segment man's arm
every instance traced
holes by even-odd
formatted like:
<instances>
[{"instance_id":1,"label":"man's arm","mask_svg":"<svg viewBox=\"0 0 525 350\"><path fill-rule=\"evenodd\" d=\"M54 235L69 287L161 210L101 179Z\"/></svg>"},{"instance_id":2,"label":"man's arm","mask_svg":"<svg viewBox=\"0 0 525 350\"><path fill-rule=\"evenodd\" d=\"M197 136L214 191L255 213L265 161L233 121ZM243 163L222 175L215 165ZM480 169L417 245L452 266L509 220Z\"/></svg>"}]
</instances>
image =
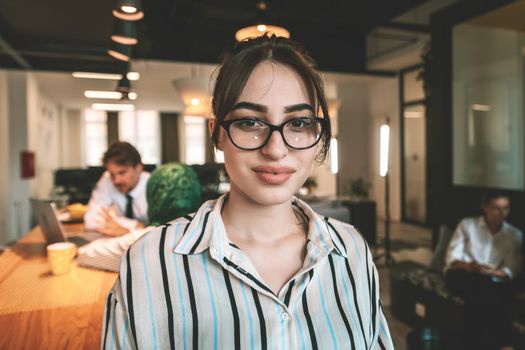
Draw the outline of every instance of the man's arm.
<instances>
[{"instance_id":1,"label":"man's arm","mask_svg":"<svg viewBox=\"0 0 525 350\"><path fill-rule=\"evenodd\" d=\"M100 213L105 209L109 209L112 204L112 201L110 188L111 182L104 173L97 183L95 188L92 193L89 201L87 211L84 217L84 225L86 230L95 230L103 225L104 221Z\"/></svg>"},{"instance_id":2,"label":"man's arm","mask_svg":"<svg viewBox=\"0 0 525 350\"><path fill-rule=\"evenodd\" d=\"M469 240L467 231L466 222L464 219L458 225L451 239L447 250L446 259L446 268L458 268L470 271L475 271L479 270L480 266L474 259L466 250L465 243Z\"/></svg>"}]
</instances>

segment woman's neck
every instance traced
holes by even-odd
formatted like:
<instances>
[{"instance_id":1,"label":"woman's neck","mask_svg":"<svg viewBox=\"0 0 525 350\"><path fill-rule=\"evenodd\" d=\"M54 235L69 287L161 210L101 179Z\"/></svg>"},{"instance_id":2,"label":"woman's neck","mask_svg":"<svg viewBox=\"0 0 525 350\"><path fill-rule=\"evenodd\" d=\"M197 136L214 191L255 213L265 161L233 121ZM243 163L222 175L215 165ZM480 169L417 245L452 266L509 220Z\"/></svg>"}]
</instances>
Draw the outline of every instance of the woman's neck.
<instances>
[{"instance_id":1,"label":"woman's neck","mask_svg":"<svg viewBox=\"0 0 525 350\"><path fill-rule=\"evenodd\" d=\"M297 233L303 226L296 216L293 208L291 198L288 202L270 205L264 205L254 201L242 194L232 190L222 209L222 217L230 240L236 238L245 241L256 243L269 243L277 241L290 234Z\"/></svg>"}]
</instances>

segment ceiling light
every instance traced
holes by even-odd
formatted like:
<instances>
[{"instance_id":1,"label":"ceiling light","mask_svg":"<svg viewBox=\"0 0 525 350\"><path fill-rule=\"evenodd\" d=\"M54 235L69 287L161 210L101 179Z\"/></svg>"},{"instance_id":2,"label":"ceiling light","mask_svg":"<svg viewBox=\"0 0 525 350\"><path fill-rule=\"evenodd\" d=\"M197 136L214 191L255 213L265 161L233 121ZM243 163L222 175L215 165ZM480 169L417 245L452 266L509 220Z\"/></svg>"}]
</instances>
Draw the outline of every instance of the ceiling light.
<instances>
[{"instance_id":1,"label":"ceiling light","mask_svg":"<svg viewBox=\"0 0 525 350\"><path fill-rule=\"evenodd\" d=\"M249 25L238 30L235 35L236 40L240 42L247 39L257 37L265 35L290 38L290 32L286 28L276 25L270 24L268 18L267 6L265 2L261 0L257 4L257 9L258 13L256 23L258 22L258 24Z\"/></svg>"},{"instance_id":2,"label":"ceiling light","mask_svg":"<svg viewBox=\"0 0 525 350\"><path fill-rule=\"evenodd\" d=\"M132 104L109 104L99 103L95 103L93 104L92 105L92 109L96 110L113 111L134 111L136 107Z\"/></svg>"},{"instance_id":3,"label":"ceiling light","mask_svg":"<svg viewBox=\"0 0 525 350\"><path fill-rule=\"evenodd\" d=\"M390 128L387 120L387 124L383 124L380 128L380 177L384 177L388 174L389 152L389 142Z\"/></svg>"},{"instance_id":4,"label":"ceiling light","mask_svg":"<svg viewBox=\"0 0 525 350\"><path fill-rule=\"evenodd\" d=\"M136 21L141 19L145 16L142 10L141 1L139 0L119 0L117 7L113 11L113 15L117 18L128 21Z\"/></svg>"},{"instance_id":5,"label":"ceiling light","mask_svg":"<svg viewBox=\"0 0 525 350\"><path fill-rule=\"evenodd\" d=\"M123 6L122 5L121 10L124 12L128 14L133 14L137 12L137 9L135 7L129 6Z\"/></svg>"},{"instance_id":6,"label":"ceiling light","mask_svg":"<svg viewBox=\"0 0 525 350\"><path fill-rule=\"evenodd\" d=\"M282 37L289 38L291 33L283 27L271 25L262 25L258 25L248 26L240 29L236 32L235 37L238 42L248 39L258 37L266 34L270 36L274 35L278 37ZM266 28L262 31L261 28Z\"/></svg>"},{"instance_id":7,"label":"ceiling light","mask_svg":"<svg viewBox=\"0 0 525 350\"><path fill-rule=\"evenodd\" d=\"M136 28L136 24L133 22L117 19L115 21L113 34L111 35L111 39L116 42L121 44L130 45L136 45L138 41L137 38Z\"/></svg>"},{"instance_id":8,"label":"ceiling light","mask_svg":"<svg viewBox=\"0 0 525 350\"><path fill-rule=\"evenodd\" d=\"M336 138L331 138L330 143L330 166L332 174L337 174L338 172L338 142Z\"/></svg>"},{"instance_id":9,"label":"ceiling light","mask_svg":"<svg viewBox=\"0 0 525 350\"><path fill-rule=\"evenodd\" d=\"M132 47L128 45L124 45L116 42L112 42L111 45L110 49L108 50L108 54L113 57L119 60L124 61L126 62L130 60L131 52Z\"/></svg>"},{"instance_id":10,"label":"ceiling light","mask_svg":"<svg viewBox=\"0 0 525 350\"><path fill-rule=\"evenodd\" d=\"M128 72L126 76L127 76L127 78L131 81L135 81L139 80L140 76L141 75L137 72ZM119 80L121 77L120 75Z\"/></svg>"},{"instance_id":11,"label":"ceiling light","mask_svg":"<svg viewBox=\"0 0 525 350\"><path fill-rule=\"evenodd\" d=\"M474 111L478 111L487 112L491 111L492 107L490 105L480 104L473 104L472 103L471 108Z\"/></svg>"},{"instance_id":12,"label":"ceiling light","mask_svg":"<svg viewBox=\"0 0 525 350\"><path fill-rule=\"evenodd\" d=\"M108 99L121 99L122 97L122 93L117 91L102 91L88 90L84 92L84 96L87 98Z\"/></svg>"},{"instance_id":13,"label":"ceiling light","mask_svg":"<svg viewBox=\"0 0 525 350\"><path fill-rule=\"evenodd\" d=\"M189 78L178 78L172 81L172 83L181 99L184 106L184 112L188 115L209 116L211 113L211 100L209 91L210 89L210 82L209 78L201 77L203 78L191 77Z\"/></svg>"},{"instance_id":14,"label":"ceiling light","mask_svg":"<svg viewBox=\"0 0 525 350\"><path fill-rule=\"evenodd\" d=\"M110 80L118 80L122 78L121 74L100 73L94 72L74 72L73 71L72 76L76 78L99 79Z\"/></svg>"},{"instance_id":15,"label":"ceiling light","mask_svg":"<svg viewBox=\"0 0 525 350\"><path fill-rule=\"evenodd\" d=\"M129 100L136 100L138 98L138 94L135 92L129 92L128 95L127 94Z\"/></svg>"}]
</instances>

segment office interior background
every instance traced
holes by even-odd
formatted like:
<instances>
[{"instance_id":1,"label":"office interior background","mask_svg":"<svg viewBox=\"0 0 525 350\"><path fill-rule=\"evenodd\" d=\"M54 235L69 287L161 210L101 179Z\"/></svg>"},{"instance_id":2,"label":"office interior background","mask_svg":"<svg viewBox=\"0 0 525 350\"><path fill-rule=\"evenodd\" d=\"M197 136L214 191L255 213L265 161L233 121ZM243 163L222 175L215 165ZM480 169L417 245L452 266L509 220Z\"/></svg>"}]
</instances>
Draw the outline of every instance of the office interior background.
<instances>
[{"instance_id":1,"label":"office interior background","mask_svg":"<svg viewBox=\"0 0 525 350\"><path fill-rule=\"evenodd\" d=\"M369 184L369 200L375 202L378 221L378 246L382 245L385 214L385 183L379 172L379 128L388 120L390 127L389 201L392 222L422 228L433 250L437 244L441 225L453 228L462 217L478 214L481 194L488 189L500 189L509 196L513 207L508 221L525 230L525 134L524 111L525 1L493 0L411 0L359 2L317 1L266 1L262 10L258 1L223 0L177 1L142 1L144 18L136 22L137 44L132 46L128 62L107 55L115 29L112 11L117 1L14 1L0 0L0 244L11 244L34 226L28 198L51 198L60 194L55 181L57 170L101 166L101 155L113 139L131 141L142 154L144 163L157 165L172 160L194 165L220 161L221 155L212 153L205 122L211 116L210 97L215 69L222 53L235 43L235 31L263 15L286 28L293 38L303 43L323 72L337 150L312 175L317 185L311 194L328 201L349 197L351 184L360 178ZM123 75L129 78L131 96L127 101L90 98L88 91L116 91ZM74 72L90 72L116 75L111 79L79 78ZM34 174L26 169L34 160ZM415 321L425 324L424 317Z\"/></svg>"}]
</instances>

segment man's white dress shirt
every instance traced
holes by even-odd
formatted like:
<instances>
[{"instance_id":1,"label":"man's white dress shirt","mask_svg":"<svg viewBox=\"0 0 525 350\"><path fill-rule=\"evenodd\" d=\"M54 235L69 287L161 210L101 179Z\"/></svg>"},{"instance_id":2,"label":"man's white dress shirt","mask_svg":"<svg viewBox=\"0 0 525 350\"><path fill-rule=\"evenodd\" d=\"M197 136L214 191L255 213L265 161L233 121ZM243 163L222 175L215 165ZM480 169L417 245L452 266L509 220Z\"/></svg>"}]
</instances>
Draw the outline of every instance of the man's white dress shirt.
<instances>
[{"instance_id":1,"label":"man's white dress shirt","mask_svg":"<svg viewBox=\"0 0 525 350\"><path fill-rule=\"evenodd\" d=\"M483 217L464 218L459 224L451 239L447 252L446 263L446 270L455 260L466 262L475 262L481 264L486 264L501 269L511 278L517 275L521 271L522 261L521 251L522 243L522 233L520 230L506 222L504 222L499 232L492 234Z\"/></svg>"},{"instance_id":2,"label":"man's white dress shirt","mask_svg":"<svg viewBox=\"0 0 525 350\"><path fill-rule=\"evenodd\" d=\"M112 182L108 170L101 177L92 193L88 205L88 209L84 217L85 230L94 230L101 226L102 219L99 213L104 209L108 209L112 207L116 210L115 220L118 224L127 228L131 231L136 227L139 221L145 225L149 222L147 215L148 207L146 197L146 187L150 174L143 171L140 176L138 183L129 193L133 200L132 204L134 219L130 219L125 217L126 206L127 202L126 194L119 191Z\"/></svg>"}]
</instances>

